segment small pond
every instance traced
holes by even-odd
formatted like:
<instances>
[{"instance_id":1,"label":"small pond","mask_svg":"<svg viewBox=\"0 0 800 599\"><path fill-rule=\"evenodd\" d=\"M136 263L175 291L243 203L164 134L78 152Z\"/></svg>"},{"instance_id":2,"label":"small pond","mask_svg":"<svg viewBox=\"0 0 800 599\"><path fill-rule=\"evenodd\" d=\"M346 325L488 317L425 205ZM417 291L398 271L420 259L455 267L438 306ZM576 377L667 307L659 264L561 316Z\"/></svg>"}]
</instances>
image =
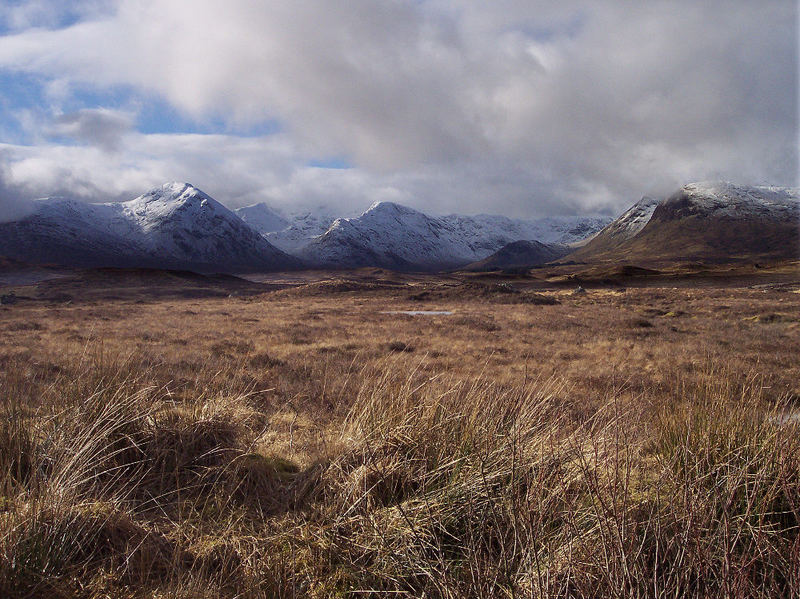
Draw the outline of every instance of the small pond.
<instances>
[{"instance_id":1,"label":"small pond","mask_svg":"<svg viewBox=\"0 0 800 599\"><path fill-rule=\"evenodd\" d=\"M384 311L380 314L406 315L415 316L442 316L451 315L454 313L451 311L443 311L421 310L409 310L405 311Z\"/></svg>"}]
</instances>

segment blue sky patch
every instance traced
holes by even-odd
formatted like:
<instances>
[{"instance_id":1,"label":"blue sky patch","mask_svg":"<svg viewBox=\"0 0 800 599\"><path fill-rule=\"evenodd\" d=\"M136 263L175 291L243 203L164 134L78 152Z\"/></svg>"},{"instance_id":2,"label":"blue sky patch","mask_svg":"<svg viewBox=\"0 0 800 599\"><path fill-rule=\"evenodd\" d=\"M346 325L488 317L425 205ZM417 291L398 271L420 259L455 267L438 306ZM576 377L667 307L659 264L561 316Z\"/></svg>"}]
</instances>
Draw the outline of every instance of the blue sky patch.
<instances>
[{"instance_id":1,"label":"blue sky patch","mask_svg":"<svg viewBox=\"0 0 800 599\"><path fill-rule=\"evenodd\" d=\"M41 76L0 69L0 142L27 145L35 142L35 138L48 128L52 120L60 114L68 114L84 109L107 109L134 114L134 129L143 134L222 134L243 137L258 137L272 135L284 131L284 125L277 119L267 119L257 124L239 125L229 122L220 115L215 115L202 119L196 119L182 113L168 102L156 95L142 94L130 86L113 86L100 89L91 86L72 84L64 97L49 98L47 94L48 79ZM348 168L345 161L336 159L322 162L333 165L325 168ZM23 122L22 116L32 117L38 126L36 131L29 130L30 123Z\"/></svg>"},{"instance_id":2,"label":"blue sky patch","mask_svg":"<svg viewBox=\"0 0 800 599\"><path fill-rule=\"evenodd\" d=\"M308 162L308 166L318 168L344 170L353 168L353 164L343 157L331 157L324 159L316 159Z\"/></svg>"}]
</instances>

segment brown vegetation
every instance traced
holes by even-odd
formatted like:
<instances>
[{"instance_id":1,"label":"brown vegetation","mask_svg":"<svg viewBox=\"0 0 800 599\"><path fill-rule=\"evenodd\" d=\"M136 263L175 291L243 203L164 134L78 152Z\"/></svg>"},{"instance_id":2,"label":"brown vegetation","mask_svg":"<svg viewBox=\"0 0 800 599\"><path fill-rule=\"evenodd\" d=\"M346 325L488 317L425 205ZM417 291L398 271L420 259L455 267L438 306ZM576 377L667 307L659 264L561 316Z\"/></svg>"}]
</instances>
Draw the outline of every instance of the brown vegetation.
<instances>
[{"instance_id":1,"label":"brown vegetation","mask_svg":"<svg viewBox=\"0 0 800 599\"><path fill-rule=\"evenodd\" d=\"M522 279L463 284L457 277L360 280L343 277L280 291L242 294L139 293L70 286L70 300L58 300L58 283L50 281L41 297L34 288L16 290L21 300L0 310L0 597L289 597L394 596L423 597L796 597L800 588L800 294L797 287L667 286L591 288L583 294ZM453 315L411 316L387 313L402 310L449 310Z\"/></svg>"}]
</instances>

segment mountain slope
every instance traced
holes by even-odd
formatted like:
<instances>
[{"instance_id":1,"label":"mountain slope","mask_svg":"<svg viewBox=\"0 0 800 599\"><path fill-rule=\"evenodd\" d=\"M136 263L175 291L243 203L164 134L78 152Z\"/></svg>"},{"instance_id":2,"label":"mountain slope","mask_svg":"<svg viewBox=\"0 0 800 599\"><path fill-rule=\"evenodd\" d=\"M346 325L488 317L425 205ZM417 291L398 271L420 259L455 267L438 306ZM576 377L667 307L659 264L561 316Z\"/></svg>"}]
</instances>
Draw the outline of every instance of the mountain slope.
<instances>
[{"instance_id":1,"label":"mountain slope","mask_svg":"<svg viewBox=\"0 0 800 599\"><path fill-rule=\"evenodd\" d=\"M463 267L463 270L472 271L483 271L530 268L556 260L568 254L570 250L567 246L559 244L546 244L535 241L523 241L510 242L499 250L486 258Z\"/></svg>"},{"instance_id":2,"label":"mountain slope","mask_svg":"<svg viewBox=\"0 0 800 599\"><path fill-rule=\"evenodd\" d=\"M592 262L627 261L647 262L690 261L724 262L731 260L775 260L800 258L800 195L797 188L743 186L719 182L688 184L660 202L646 199L638 203L582 247L568 256L570 260Z\"/></svg>"},{"instance_id":3,"label":"mountain slope","mask_svg":"<svg viewBox=\"0 0 800 599\"><path fill-rule=\"evenodd\" d=\"M0 223L0 254L12 258L38 264L45 263L61 264L71 266L90 266L107 265L134 266L139 257L146 253L145 246L135 233L134 228L124 215L120 204L91 204L63 198L51 198L35 201L33 212L19 221Z\"/></svg>"},{"instance_id":4,"label":"mountain slope","mask_svg":"<svg viewBox=\"0 0 800 599\"><path fill-rule=\"evenodd\" d=\"M661 200L649 197L644 197L606 227L593 239L587 243L593 243L594 251L601 247L607 250L618 246L638 234L648 223Z\"/></svg>"},{"instance_id":5,"label":"mountain slope","mask_svg":"<svg viewBox=\"0 0 800 599\"><path fill-rule=\"evenodd\" d=\"M311 263L327 267L347 267L376 266L404 270L437 270L461 266L484 258L510 242L525 239L566 242L575 240L584 233L590 234L600 229L607 221L601 217L550 219L539 221L523 221L488 215L431 217L413 209L389 202L378 202L357 218L337 219L329 229L300 250L299 255Z\"/></svg>"},{"instance_id":6,"label":"mountain slope","mask_svg":"<svg viewBox=\"0 0 800 599\"><path fill-rule=\"evenodd\" d=\"M533 220L513 219L498 215L480 214L474 216L450 215L440 218L464 237L475 240L474 246L488 255L510 242L520 240L536 240L543 243L570 244L580 241L596 233L610 222L611 218L600 216L565 216L549 217Z\"/></svg>"},{"instance_id":7,"label":"mountain slope","mask_svg":"<svg viewBox=\"0 0 800 599\"><path fill-rule=\"evenodd\" d=\"M307 245L315 238L325 233L341 214L335 214L331 208L326 206L319 206L312 209L305 209L287 213L286 217L289 223L285 229L264 233L267 240L280 249L293 255L299 255L301 249Z\"/></svg>"},{"instance_id":8,"label":"mountain slope","mask_svg":"<svg viewBox=\"0 0 800 599\"><path fill-rule=\"evenodd\" d=\"M290 226L290 221L262 202L252 205L238 208L233 211L250 226L262 235L273 232L282 230Z\"/></svg>"},{"instance_id":9,"label":"mountain slope","mask_svg":"<svg viewBox=\"0 0 800 599\"><path fill-rule=\"evenodd\" d=\"M169 183L125 203L89 204L67 199L39 200L33 214L15 222L0 224L0 254L32 262L92 267L101 266L144 266L162 268L185 268L204 271L215 270L232 272L297 268L302 263L274 247L232 212L203 192L186 183Z\"/></svg>"}]
</instances>

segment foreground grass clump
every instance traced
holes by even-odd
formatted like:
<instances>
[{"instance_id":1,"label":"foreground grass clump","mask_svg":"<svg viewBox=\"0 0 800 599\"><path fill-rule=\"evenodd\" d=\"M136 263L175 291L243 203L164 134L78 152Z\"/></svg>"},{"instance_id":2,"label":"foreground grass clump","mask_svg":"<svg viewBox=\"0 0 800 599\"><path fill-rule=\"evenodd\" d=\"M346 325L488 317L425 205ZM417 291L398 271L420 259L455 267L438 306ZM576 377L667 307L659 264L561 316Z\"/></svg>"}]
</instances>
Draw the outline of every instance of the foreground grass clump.
<instances>
[{"instance_id":1,"label":"foreground grass clump","mask_svg":"<svg viewBox=\"0 0 800 599\"><path fill-rule=\"evenodd\" d=\"M558 407L564 391L551 383L528 389L498 390L489 385L457 384L446 390L411 388L409 384L377 386L358 402L345 430L357 442L332 465L330 488L325 498L329 560L351 576L349 588L442 597L541 596L789 596L798 589L798 524L800 520L800 448L796 428L781 420L778 406L766 406L753 385L704 386L646 421L639 419L635 406L615 404L613 396L605 407L582 422L566 421Z\"/></svg>"},{"instance_id":2,"label":"foreground grass clump","mask_svg":"<svg viewBox=\"0 0 800 599\"><path fill-rule=\"evenodd\" d=\"M466 379L430 371L423 359L400 352L343 379L318 382L338 402L322 425L326 443L300 463L275 447L294 447L299 414L295 412L287 431L279 426L286 407L268 404L249 388L209 384L193 393L172 393L169 384L154 385L151 366L103 359L77 364L39 386L34 378L5 374L0 391L0 597L335 597L339 596L480 597L775 597L796 595L800 586L800 432L789 403L772 395L759 377L744 378L709 368L678 378L665 394L633 396L614 386L579 409L574 389L558 378L499 384L486 377Z\"/></svg>"}]
</instances>

